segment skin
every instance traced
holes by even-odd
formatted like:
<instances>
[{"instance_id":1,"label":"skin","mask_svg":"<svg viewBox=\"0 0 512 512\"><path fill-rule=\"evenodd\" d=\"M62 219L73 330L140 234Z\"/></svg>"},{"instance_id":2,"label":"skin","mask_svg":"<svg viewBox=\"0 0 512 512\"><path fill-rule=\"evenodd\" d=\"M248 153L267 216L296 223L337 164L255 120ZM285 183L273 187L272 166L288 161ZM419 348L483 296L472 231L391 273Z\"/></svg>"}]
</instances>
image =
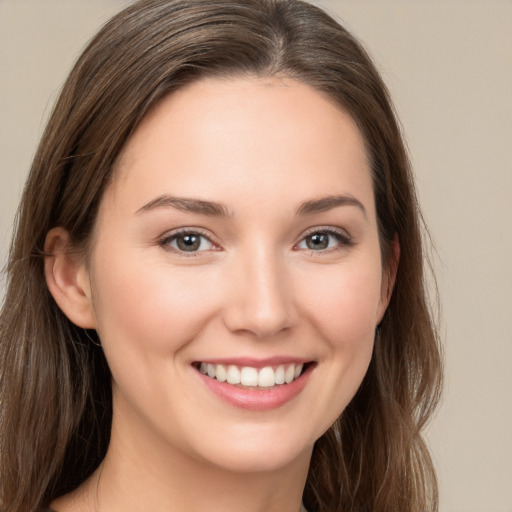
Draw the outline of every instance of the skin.
<instances>
[{"instance_id":1,"label":"skin","mask_svg":"<svg viewBox=\"0 0 512 512\"><path fill-rule=\"evenodd\" d=\"M111 445L99 470L75 492L54 502L53 507L60 512L76 510L124 511L298 511L313 445L345 408L360 385L371 358L375 330L387 307L393 277L382 268L371 176L362 138L353 120L318 91L290 79L242 78L201 80L165 98L147 116L125 148L100 204L88 263L66 252L67 233L59 227L48 234L46 271L49 288L64 312L79 326L97 329L113 375L114 415ZM205 386L192 363L213 358L295 356L315 363L303 390L285 405L266 411L244 410L221 400ZM216 216L182 210L171 205L147 206L163 195L223 203L227 216ZM181 228L204 235L198 251L181 252L174 233ZM322 211L296 213L303 203L336 195L349 200ZM314 233L327 237L328 248L310 248Z\"/></svg>"}]
</instances>

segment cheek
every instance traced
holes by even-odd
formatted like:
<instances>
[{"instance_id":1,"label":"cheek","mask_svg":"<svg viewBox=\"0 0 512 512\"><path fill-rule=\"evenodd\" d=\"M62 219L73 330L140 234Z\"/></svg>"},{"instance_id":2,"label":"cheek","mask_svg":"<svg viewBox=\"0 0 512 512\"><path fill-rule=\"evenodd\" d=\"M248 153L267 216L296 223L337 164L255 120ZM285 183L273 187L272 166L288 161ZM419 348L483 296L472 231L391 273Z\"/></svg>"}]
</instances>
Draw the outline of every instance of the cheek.
<instances>
[{"instance_id":1,"label":"cheek","mask_svg":"<svg viewBox=\"0 0 512 512\"><path fill-rule=\"evenodd\" d=\"M319 344L319 375L323 392L317 394L315 399L318 409L327 411L319 435L328 428L344 410L352 399L364 378L373 353L376 319L380 298L381 271L378 262L368 261L360 265L349 265L344 269L327 269L324 276L317 274L316 278L309 288L309 317L323 343Z\"/></svg>"},{"instance_id":2,"label":"cheek","mask_svg":"<svg viewBox=\"0 0 512 512\"><path fill-rule=\"evenodd\" d=\"M190 269L172 267L160 261L148 261L141 251L140 257L136 254L125 258L117 257L115 266L104 259L95 266L94 278L96 291L93 296L99 334L105 346L122 344L125 349L131 349L146 353L149 348L158 353L175 352L198 332L213 314L214 308L213 304L216 286L212 275L209 279L200 271L191 272Z\"/></svg>"},{"instance_id":3,"label":"cheek","mask_svg":"<svg viewBox=\"0 0 512 512\"><path fill-rule=\"evenodd\" d=\"M340 267L327 269L323 272L317 272L314 278L309 278L303 293L308 297L304 302L312 320L332 348L355 350L369 339L373 341L373 336L378 319L381 289L381 267L373 261L365 261L358 265L347 265L346 268Z\"/></svg>"}]
</instances>

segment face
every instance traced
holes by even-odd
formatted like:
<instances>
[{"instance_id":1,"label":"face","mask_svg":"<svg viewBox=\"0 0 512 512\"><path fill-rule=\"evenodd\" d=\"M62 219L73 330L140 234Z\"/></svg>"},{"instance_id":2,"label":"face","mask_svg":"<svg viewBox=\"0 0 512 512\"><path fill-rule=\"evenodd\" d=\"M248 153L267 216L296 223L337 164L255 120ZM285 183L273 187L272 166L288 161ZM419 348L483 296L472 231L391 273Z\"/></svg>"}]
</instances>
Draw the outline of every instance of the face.
<instances>
[{"instance_id":1,"label":"face","mask_svg":"<svg viewBox=\"0 0 512 512\"><path fill-rule=\"evenodd\" d=\"M363 379L371 358L375 329L387 306L371 178L362 137L352 119L316 90L290 79L201 80L165 98L146 118L127 145L101 203L92 244L89 278L95 324L113 375L114 399L114 435L143 443L150 438L166 451L235 471L278 469L311 452L313 444L346 407Z\"/></svg>"}]
</instances>

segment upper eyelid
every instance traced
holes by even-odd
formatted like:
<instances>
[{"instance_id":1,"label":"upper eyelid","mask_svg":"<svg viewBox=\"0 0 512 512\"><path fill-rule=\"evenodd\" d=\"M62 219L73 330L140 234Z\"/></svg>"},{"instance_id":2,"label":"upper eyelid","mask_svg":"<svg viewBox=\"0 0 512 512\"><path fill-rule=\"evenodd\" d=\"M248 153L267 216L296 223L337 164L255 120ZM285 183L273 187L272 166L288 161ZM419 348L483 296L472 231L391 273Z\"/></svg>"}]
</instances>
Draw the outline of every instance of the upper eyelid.
<instances>
[{"instance_id":1,"label":"upper eyelid","mask_svg":"<svg viewBox=\"0 0 512 512\"><path fill-rule=\"evenodd\" d=\"M348 239L353 239L349 232L345 229L333 226L329 226L315 226L308 229L301 234L298 241L302 240L306 237L312 234L321 232L337 234L344 237Z\"/></svg>"},{"instance_id":2,"label":"upper eyelid","mask_svg":"<svg viewBox=\"0 0 512 512\"><path fill-rule=\"evenodd\" d=\"M157 239L158 243L163 245L164 243L176 238L178 236L184 234L197 234L205 238L212 244L217 247L221 247L220 243L216 239L209 231L202 228L194 227L182 227L167 232L162 235Z\"/></svg>"},{"instance_id":3,"label":"upper eyelid","mask_svg":"<svg viewBox=\"0 0 512 512\"><path fill-rule=\"evenodd\" d=\"M176 228L165 233L162 236L158 237L158 242L162 243L174 238L182 234L194 233L203 236L211 243L217 247L223 247L217 239L210 231L203 228L191 226L192 227L186 226L184 227ZM317 226L313 226L302 232L294 244L295 246L309 236L315 233L321 232L335 234L347 239L348 241L352 241L352 237L348 231L339 227L327 225L321 225Z\"/></svg>"},{"instance_id":4,"label":"upper eyelid","mask_svg":"<svg viewBox=\"0 0 512 512\"><path fill-rule=\"evenodd\" d=\"M331 254L338 251L352 247L355 243L353 237L344 229L332 226L326 226L322 227L318 226L305 231L294 245L293 249L297 251L300 250L305 250L309 251L316 256ZM307 238L316 233L326 233L336 238L338 243L335 247L318 250L309 249L299 247Z\"/></svg>"},{"instance_id":5,"label":"upper eyelid","mask_svg":"<svg viewBox=\"0 0 512 512\"><path fill-rule=\"evenodd\" d=\"M203 228L195 227L180 227L167 231L162 235L158 237L160 240L170 238L177 236L181 234L198 234L208 239L214 243L215 238L211 232Z\"/></svg>"}]
</instances>

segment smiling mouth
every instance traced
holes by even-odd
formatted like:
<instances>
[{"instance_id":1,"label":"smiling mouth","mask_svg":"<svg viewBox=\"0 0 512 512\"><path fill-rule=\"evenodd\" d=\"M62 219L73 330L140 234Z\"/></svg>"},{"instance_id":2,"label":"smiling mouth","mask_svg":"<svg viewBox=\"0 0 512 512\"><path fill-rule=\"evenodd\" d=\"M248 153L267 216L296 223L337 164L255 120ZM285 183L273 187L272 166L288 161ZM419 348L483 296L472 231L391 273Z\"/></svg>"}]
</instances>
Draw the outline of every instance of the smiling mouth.
<instances>
[{"instance_id":1,"label":"smiling mouth","mask_svg":"<svg viewBox=\"0 0 512 512\"><path fill-rule=\"evenodd\" d=\"M266 366L261 368L257 368L249 366L244 366L204 363L206 362L196 362L193 366L202 374L212 379L238 387L252 389L267 389L290 384L299 378L313 363L294 363L282 364L275 366Z\"/></svg>"}]
</instances>

